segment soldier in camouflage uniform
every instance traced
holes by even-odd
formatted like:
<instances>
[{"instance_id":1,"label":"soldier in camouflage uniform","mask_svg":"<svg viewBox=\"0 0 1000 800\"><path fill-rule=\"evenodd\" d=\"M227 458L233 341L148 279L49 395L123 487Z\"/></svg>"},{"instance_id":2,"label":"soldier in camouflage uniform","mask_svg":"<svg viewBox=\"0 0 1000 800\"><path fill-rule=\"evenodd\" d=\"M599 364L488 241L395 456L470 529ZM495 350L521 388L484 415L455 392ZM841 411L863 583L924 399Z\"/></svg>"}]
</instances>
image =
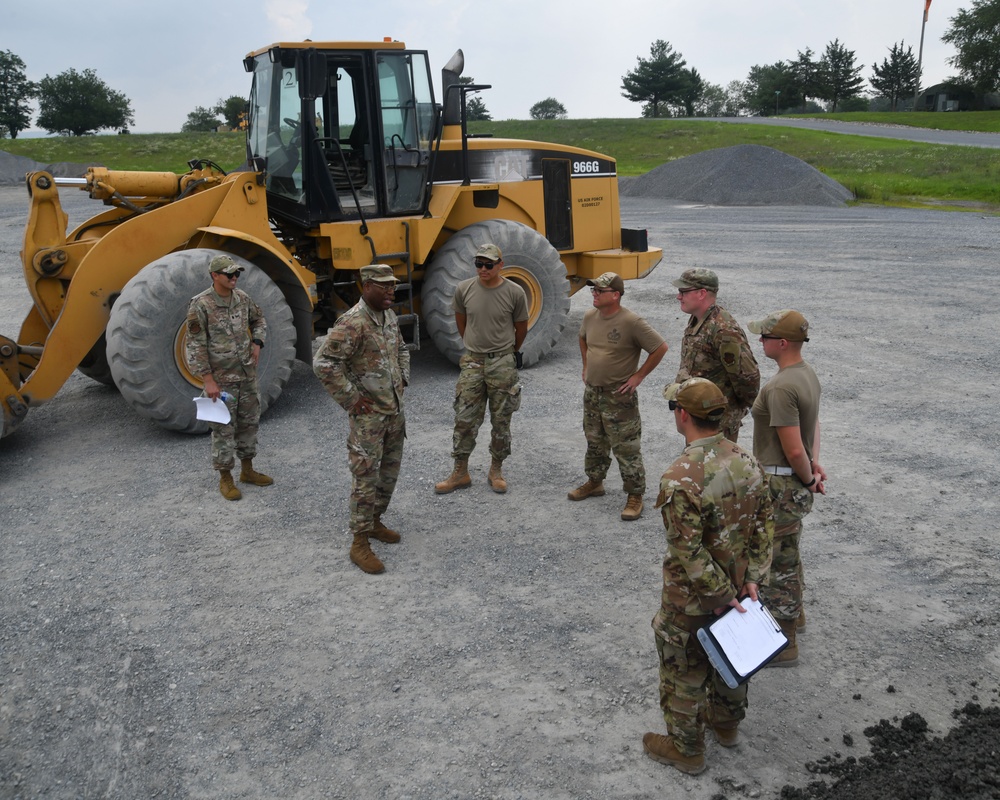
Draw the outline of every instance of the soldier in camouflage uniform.
<instances>
[{"instance_id":1,"label":"soldier in camouflage uniform","mask_svg":"<svg viewBox=\"0 0 1000 800\"><path fill-rule=\"evenodd\" d=\"M661 509L668 547L664 560L661 608L652 621L660 665L660 701L669 736L647 732L642 742L649 757L693 775L705 770L704 728L707 724L723 747L736 746L739 722L745 717L747 685L730 690L710 664L696 634L728 606L743 610L739 597L758 598L758 588L767 575L771 558L773 523L766 479L755 458L722 435L718 426L727 402L720 389L708 379L693 378L664 390L678 431L685 437L687 448L663 475L656 507Z\"/></svg>"},{"instance_id":2,"label":"soldier in camouflage uniform","mask_svg":"<svg viewBox=\"0 0 1000 800\"><path fill-rule=\"evenodd\" d=\"M753 403L760 385L759 369L744 332L728 311L717 303L716 298L719 287L718 277L712 270L698 268L687 270L672 284L678 288L677 298L682 311L691 315L683 336L678 373L675 380L680 383L690 377L704 377L718 385L729 403L721 423L721 429L725 437L736 443L743 418Z\"/></svg>"},{"instance_id":3,"label":"soldier in camouflage uniform","mask_svg":"<svg viewBox=\"0 0 1000 800\"><path fill-rule=\"evenodd\" d=\"M234 483L231 472L237 456L241 461L240 482L261 486L272 485L273 479L254 470L252 460L256 456L260 406L257 372L259 355L266 338L267 327L261 308L244 292L236 288L236 281L243 271L230 256L220 255L211 260L209 270L213 286L191 299L187 316L186 360L192 373L201 377L204 383L204 396L218 402L223 393L231 418L228 424L210 423L213 467L220 475L219 490L227 500L238 500L243 496Z\"/></svg>"},{"instance_id":4,"label":"soldier in camouflage uniform","mask_svg":"<svg viewBox=\"0 0 1000 800\"><path fill-rule=\"evenodd\" d=\"M390 266L373 264L361 268L362 298L353 308L341 315L314 357L314 371L334 400L349 413L350 428L347 443L349 464L352 475L350 530L353 536L349 559L365 572L375 574L384 572L384 563L371 551L370 538L389 544L400 542L400 534L384 525L381 519L390 501L398 478L405 435L403 399L404 387L409 383L410 355L404 343L393 311L395 279Z\"/></svg>"},{"instance_id":5,"label":"soldier in camouflage uniform","mask_svg":"<svg viewBox=\"0 0 1000 800\"><path fill-rule=\"evenodd\" d=\"M603 481L610 466L612 452L617 459L627 499L621 518L627 521L638 519L641 514L646 486L645 473L641 452L641 422L639 407L638 387L666 354L668 347L662 337L644 319L620 305L625 283L615 272L608 272L588 282L593 296L593 307L585 312L580 330L579 341L583 363L584 401L583 427L588 445L585 460L586 482L567 494L570 500L579 501L588 497L605 495ZM649 354L640 368L638 361L643 350Z\"/></svg>"},{"instance_id":6,"label":"soldier in camouflage uniform","mask_svg":"<svg viewBox=\"0 0 1000 800\"><path fill-rule=\"evenodd\" d=\"M479 247L475 256L476 277L462 281L457 286L453 303L457 327L466 347L466 353L459 359L461 372L456 386L454 406L455 416L452 454L454 465L452 473L434 487L440 495L471 485L468 462L488 405L491 419L491 466L486 480L493 491L505 494L508 485L502 473L502 463L511 453L511 418L520 407L521 393L518 370L521 365L520 349L527 333L529 315L526 294L517 284L504 278L502 253L495 244L488 243Z\"/></svg>"},{"instance_id":7,"label":"soldier in camouflage uniform","mask_svg":"<svg viewBox=\"0 0 1000 800\"><path fill-rule=\"evenodd\" d=\"M802 520L811 510L815 493L825 494L826 472L819 463L820 433L819 413L821 389L814 371L802 357L802 345L808 341L808 322L798 311L782 310L748 324L748 330L759 335L765 356L777 363L779 370L761 390L753 406L754 432L753 450L767 475L774 511L774 559L769 579L762 591L768 605L789 641L788 645L768 666L792 666L797 663L798 649L796 625L802 610L803 578L799 546L802 530Z\"/></svg>"}]
</instances>

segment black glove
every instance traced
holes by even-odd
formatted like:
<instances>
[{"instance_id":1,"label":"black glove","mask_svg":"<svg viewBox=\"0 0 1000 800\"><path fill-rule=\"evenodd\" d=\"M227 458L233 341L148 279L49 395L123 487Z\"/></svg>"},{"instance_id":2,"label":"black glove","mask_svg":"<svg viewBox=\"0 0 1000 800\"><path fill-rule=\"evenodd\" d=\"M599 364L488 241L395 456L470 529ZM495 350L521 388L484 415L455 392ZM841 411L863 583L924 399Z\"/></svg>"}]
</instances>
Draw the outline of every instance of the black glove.
<instances>
[{"instance_id":1,"label":"black glove","mask_svg":"<svg viewBox=\"0 0 1000 800\"><path fill-rule=\"evenodd\" d=\"M514 351L515 360L515 364L517 369L523 369L523 353L520 351Z\"/></svg>"}]
</instances>

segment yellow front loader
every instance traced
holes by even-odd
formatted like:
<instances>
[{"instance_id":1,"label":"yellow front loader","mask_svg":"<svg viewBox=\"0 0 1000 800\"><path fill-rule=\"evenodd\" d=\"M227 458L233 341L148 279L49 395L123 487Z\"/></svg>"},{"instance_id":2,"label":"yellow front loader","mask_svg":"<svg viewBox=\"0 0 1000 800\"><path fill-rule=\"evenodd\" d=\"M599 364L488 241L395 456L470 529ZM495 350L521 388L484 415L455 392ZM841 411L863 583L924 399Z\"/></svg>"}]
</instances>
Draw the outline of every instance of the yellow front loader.
<instances>
[{"instance_id":1,"label":"yellow front loader","mask_svg":"<svg viewBox=\"0 0 1000 800\"><path fill-rule=\"evenodd\" d=\"M23 273L34 303L16 339L0 337L0 398L5 436L19 425L31 407L51 400L74 370L116 387L136 411L168 429L201 432L191 399L201 387L184 362L184 321L189 299L208 286L208 264L220 251L234 256L246 269L240 284L263 308L270 330L259 369L263 408L279 397L296 358L311 361L312 340L359 299L359 268L374 261L391 265L400 279L396 308L411 347L418 348L423 331L452 362L463 352L450 304L456 283L474 274L472 253L484 242L492 241L504 251L505 275L526 289L531 325L523 350L529 367L553 348L566 322L570 295L605 270L640 279L658 264L662 251L647 246L645 231L621 230L615 162L607 156L574 147L468 135L465 122L466 94L490 87L460 83L461 50L443 70L443 104L434 102L426 51L407 50L402 42L277 43L247 55L243 66L252 74L246 164L230 174L208 161L193 160L185 174L128 172L91 168L84 179L55 179L44 171L27 175L30 209L22 254ZM77 184L106 209L69 232L59 198L59 186Z\"/></svg>"}]
</instances>

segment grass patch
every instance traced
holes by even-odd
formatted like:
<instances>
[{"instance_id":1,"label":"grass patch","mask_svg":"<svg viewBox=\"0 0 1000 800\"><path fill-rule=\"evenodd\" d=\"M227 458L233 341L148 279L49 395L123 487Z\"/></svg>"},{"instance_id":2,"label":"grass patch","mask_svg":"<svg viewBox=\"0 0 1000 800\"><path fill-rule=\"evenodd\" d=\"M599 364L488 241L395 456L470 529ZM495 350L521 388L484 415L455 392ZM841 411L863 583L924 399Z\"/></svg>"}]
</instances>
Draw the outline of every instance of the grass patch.
<instances>
[{"instance_id":1,"label":"grass patch","mask_svg":"<svg viewBox=\"0 0 1000 800\"><path fill-rule=\"evenodd\" d=\"M13 154L28 157L42 164L65 162L101 165L111 169L126 170L186 172L188 161L194 158L209 159L229 171L245 162L245 134L241 132L224 133L195 133L102 135L79 137L54 137L23 139L0 139L0 148Z\"/></svg>"},{"instance_id":2,"label":"grass patch","mask_svg":"<svg viewBox=\"0 0 1000 800\"><path fill-rule=\"evenodd\" d=\"M471 133L491 133L496 137L555 142L605 153L617 159L619 175L638 176L666 162L711 149L750 143L771 147L805 161L854 192L860 201L894 205L922 205L1000 209L1000 159L995 149L949 146L776 127L702 121L629 119L508 121L470 123ZM206 157L229 171L243 163L245 156L244 134L237 133L143 134L0 140L0 148L45 163L61 162L96 163L115 169L185 172L188 159ZM947 120L970 120L984 130L1000 128L1000 112L963 112L959 113L837 114L823 117L873 122L886 118L897 121L907 118L929 124Z\"/></svg>"},{"instance_id":3,"label":"grass patch","mask_svg":"<svg viewBox=\"0 0 1000 800\"><path fill-rule=\"evenodd\" d=\"M1000 110L986 111L954 112L949 113L937 112L861 112L806 114L788 114L793 118L803 118L904 126L940 130L1000 133Z\"/></svg>"}]
</instances>

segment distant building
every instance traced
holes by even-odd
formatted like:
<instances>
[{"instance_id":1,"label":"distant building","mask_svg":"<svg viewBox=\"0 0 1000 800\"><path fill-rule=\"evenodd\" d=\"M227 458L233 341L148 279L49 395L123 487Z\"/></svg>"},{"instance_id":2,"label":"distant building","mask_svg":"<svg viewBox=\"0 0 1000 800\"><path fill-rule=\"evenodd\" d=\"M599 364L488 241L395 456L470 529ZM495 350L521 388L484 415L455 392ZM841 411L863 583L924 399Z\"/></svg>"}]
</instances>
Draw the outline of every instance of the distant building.
<instances>
[{"instance_id":1,"label":"distant building","mask_svg":"<svg viewBox=\"0 0 1000 800\"><path fill-rule=\"evenodd\" d=\"M975 94L968 89L949 83L942 83L927 88L918 97L916 103L916 111L966 111L977 110ZM1000 109L1000 93L986 93L983 99L982 110Z\"/></svg>"}]
</instances>

